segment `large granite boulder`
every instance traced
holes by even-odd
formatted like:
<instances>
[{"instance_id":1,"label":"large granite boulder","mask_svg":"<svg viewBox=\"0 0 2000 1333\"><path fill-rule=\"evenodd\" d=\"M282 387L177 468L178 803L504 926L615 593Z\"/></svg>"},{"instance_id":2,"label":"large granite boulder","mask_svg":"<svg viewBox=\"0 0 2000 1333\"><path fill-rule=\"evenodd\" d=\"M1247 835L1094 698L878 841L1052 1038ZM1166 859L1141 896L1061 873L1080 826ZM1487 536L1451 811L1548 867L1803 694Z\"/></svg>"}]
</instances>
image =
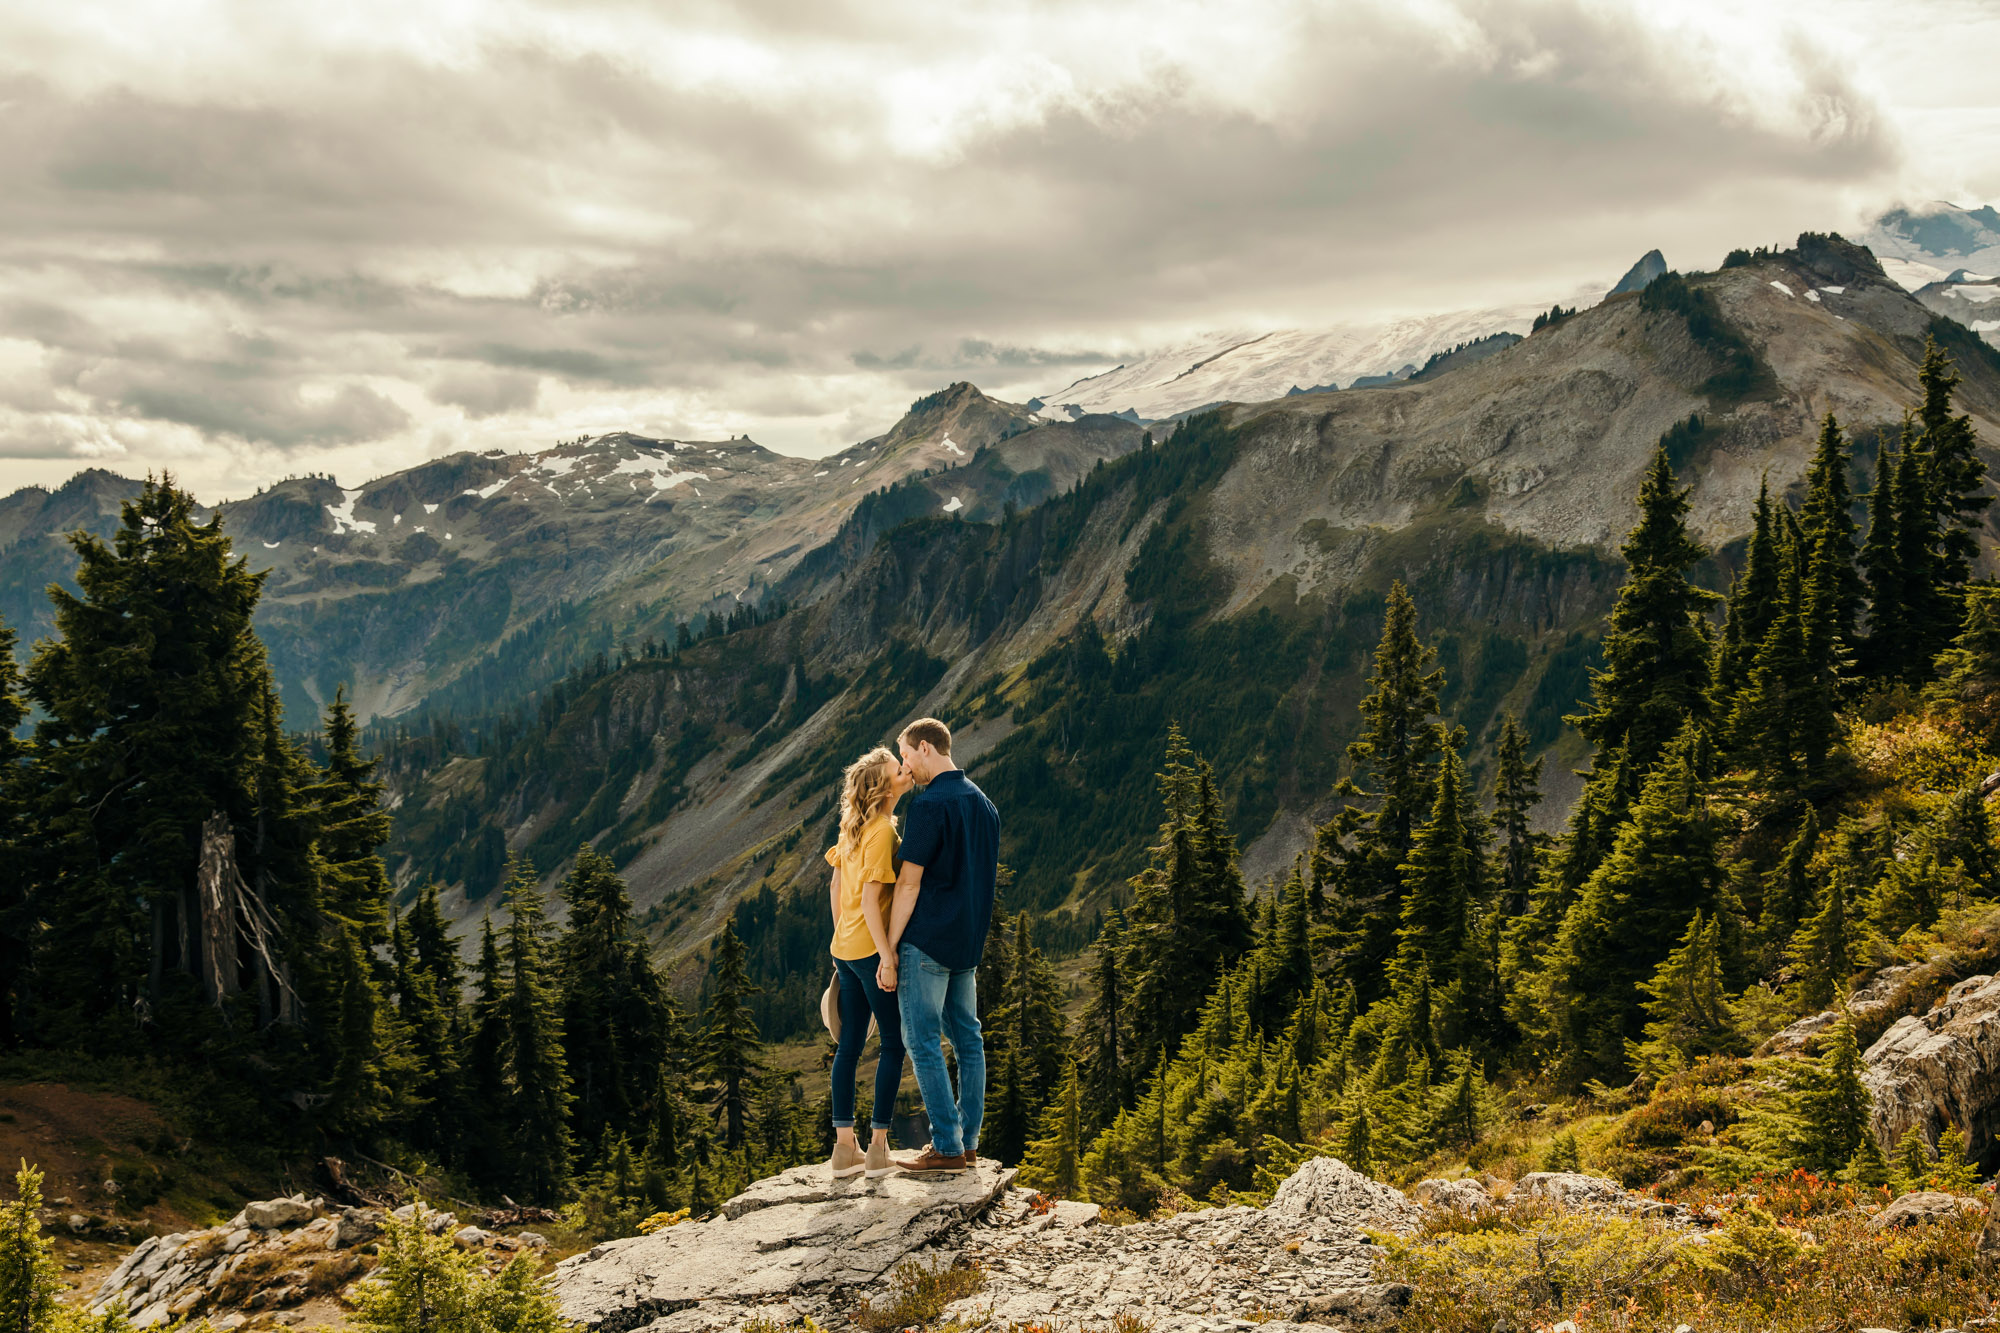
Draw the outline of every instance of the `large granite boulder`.
<instances>
[{"instance_id":1,"label":"large granite boulder","mask_svg":"<svg viewBox=\"0 0 2000 1333\"><path fill-rule=\"evenodd\" d=\"M602 1333L724 1333L757 1318L787 1324L809 1316L827 1328L844 1328L858 1299L883 1297L892 1271L907 1259L929 1266L969 1263L984 1269L984 1286L945 1312L944 1319L1006 1328L1009 1321L1096 1328L1127 1312L1158 1333L1216 1333L1277 1312L1304 1333L1330 1325L1355 1330L1394 1322L1409 1294L1406 1289L1372 1280L1378 1250L1361 1228L1407 1232L1421 1212L1398 1192L1331 1159L1314 1159L1284 1184L1269 1208L1207 1208L1129 1227L1107 1225L1096 1205L1051 1200L1011 1185L1011 1174L988 1165L958 1177L833 1181L822 1166L796 1169L759 1182L721 1207L716 1218L598 1247L559 1266L553 1283L565 1315Z\"/></svg>"},{"instance_id":2,"label":"large granite boulder","mask_svg":"<svg viewBox=\"0 0 2000 1333\"><path fill-rule=\"evenodd\" d=\"M1872 1129L1879 1144L1893 1146L1913 1125L1932 1141L1950 1124L1967 1133L1976 1155L2000 1130L2000 978L1976 975L1953 986L1927 1013L1900 1018L1865 1052L1863 1080L1873 1098Z\"/></svg>"},{"instance_id":3,"label":"large granite boulder","mask_svg":"<svg viewBox=\"0 0 2000 1333\"><path fill-rule=\"evenodd\" d=\"M710 1320L735 1318L732 1310L782 1298L859 1287L879 1279L907 1257L984 1210L1010 1185L1014 1173L984 1160L973 1171L942 1176L832 1179L823 1164L797 1168L759 1182L726 1203L715 1218L673 1226L654 1234L609 1242L560 1264L552 1282L565 1317L603 1333L619 1333L656 1323L659 1329L727 1327ZM683 1312L694 1317L673 1321L663 1318Z\"/></svg>"}]
</instances>

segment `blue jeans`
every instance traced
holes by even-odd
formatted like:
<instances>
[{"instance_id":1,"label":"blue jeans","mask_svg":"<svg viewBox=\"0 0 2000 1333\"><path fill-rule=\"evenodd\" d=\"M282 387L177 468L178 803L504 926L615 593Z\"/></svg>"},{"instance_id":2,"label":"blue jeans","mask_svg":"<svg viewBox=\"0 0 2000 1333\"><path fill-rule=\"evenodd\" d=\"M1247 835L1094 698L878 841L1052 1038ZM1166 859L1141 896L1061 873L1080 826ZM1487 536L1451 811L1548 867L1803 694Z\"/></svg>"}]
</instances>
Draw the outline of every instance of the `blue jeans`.
<instances>
[{"instance_id":1,"label":"blue jeans","mask_svg":"<svg viewBox=\"0 0 2000 1333\"><path fill-rule=\"evenodd\" d=\"M894 995L881 991L876 984L877 955L857 960L835 959L841 1032L832 1066L832 1123L835 1128L851 1128L855 1122L856 1075L872 1012L880 1037L871 1119L875 1129L888 1129L903 1071L905 1054L898 1003Z\"/></svg>"},{"instance_id":2,"label":"blue jeans","mask_svg":"<svg viewBox=\"0 0 2000 1333\"><path fill-rule=\"evenodd\" d=\"M938 1153L951 1156L977 1146L983 1115L985 1068L983 1039L977 1011L976 969L951 970L942 966L911 944L900 944L898 990L905 1038L930 1123L932 1145ZM941 1044L944 1038L950 1039L957 1058L959 1090L955 1099Z\"/></svg>"}]
</instances>

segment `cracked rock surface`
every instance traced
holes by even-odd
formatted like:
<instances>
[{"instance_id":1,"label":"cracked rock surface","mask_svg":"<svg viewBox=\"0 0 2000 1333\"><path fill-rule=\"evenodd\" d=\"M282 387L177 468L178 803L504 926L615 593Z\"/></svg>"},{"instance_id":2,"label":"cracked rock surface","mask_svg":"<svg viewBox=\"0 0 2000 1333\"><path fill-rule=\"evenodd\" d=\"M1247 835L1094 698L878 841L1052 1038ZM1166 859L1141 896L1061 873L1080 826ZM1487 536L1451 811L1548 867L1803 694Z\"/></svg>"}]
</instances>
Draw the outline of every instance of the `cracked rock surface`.
<instances>
[{"instance_id":1,"label":"cracked rock surface","mask_svg":"<svg viewBox=\"0 0 2000 1333\"><path fill-rule=\"evenodd\" d=\"M1400 1312L1408 1290L1370 1280L1378 1250L1361 1228L1408 1232L1421 1211L1398 1191L1323 1157L1308 1161L1283 1185L1268 1208L1215 1208L1122 1227L1103 1224L1096 1204L1048 1200L1012 1185L1013 1173L988 1164L956 1177L832 1181L823 1166L802 1167L759 1182L721 1207L715 1218L600 1246L561 1265L554 1281L565 1315L603 1333L725 1333L756 1317L786 1323L808 1315L830 1330L846 1330L856 1300L883 1296L886 1277L907 1258L934 1265L974 1261L987 1271L985 1287L947 1311L945 1318L977 1316L1098 1328L1124 1312L1149 1322L1155 1333L1194 1333L1250 1326L1250 1319L1284 1318L1297 1333L1389 1325Z\"/></svg>"}]
</instances>

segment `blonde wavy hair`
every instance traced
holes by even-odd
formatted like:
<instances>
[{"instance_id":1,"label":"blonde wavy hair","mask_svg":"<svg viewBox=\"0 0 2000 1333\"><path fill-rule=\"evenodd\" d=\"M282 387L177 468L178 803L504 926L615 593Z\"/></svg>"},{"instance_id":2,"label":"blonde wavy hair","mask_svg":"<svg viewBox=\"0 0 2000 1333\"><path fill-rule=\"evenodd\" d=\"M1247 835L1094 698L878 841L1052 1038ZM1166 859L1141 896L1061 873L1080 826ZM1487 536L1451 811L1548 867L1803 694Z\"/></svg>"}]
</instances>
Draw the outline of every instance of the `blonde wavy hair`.
<instances>
[{"instance_id":1,"label":"blonde wavy hair","mask_svg":"<svg viewBox=\"0 0 2000 1333\"><path fill-rule=\"evenodd\" d=\"M855 846L862 829L870 820L892 806L896 798L891 784L893 774L899 763L896 755L886 747L876 746L850 764L844 771L840 807L840 842L846 849Z\"/></svg>"}]
</instances>

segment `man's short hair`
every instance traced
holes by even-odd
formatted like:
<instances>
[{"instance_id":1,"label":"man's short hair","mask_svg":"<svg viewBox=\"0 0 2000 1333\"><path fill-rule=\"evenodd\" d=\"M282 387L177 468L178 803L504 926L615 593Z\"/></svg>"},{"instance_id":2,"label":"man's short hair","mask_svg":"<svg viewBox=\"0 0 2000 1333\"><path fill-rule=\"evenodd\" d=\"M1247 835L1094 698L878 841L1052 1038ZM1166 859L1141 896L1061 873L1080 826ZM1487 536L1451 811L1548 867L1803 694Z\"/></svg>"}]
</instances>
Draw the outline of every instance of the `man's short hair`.
<instances>
[{"instance_id":1,"label":"man's short hair","mask_svg":"<svg viewBox=\"0 0 2000 1333\"><path fill-rule=\"evenodd\" d=\"M899 737L899 742L907 744L913 748L927 742L941 755L949 756L951 752L951 733L944 723L934 718L926 717L913 722L903 729Z\"/></svg>"}]
</instances>

